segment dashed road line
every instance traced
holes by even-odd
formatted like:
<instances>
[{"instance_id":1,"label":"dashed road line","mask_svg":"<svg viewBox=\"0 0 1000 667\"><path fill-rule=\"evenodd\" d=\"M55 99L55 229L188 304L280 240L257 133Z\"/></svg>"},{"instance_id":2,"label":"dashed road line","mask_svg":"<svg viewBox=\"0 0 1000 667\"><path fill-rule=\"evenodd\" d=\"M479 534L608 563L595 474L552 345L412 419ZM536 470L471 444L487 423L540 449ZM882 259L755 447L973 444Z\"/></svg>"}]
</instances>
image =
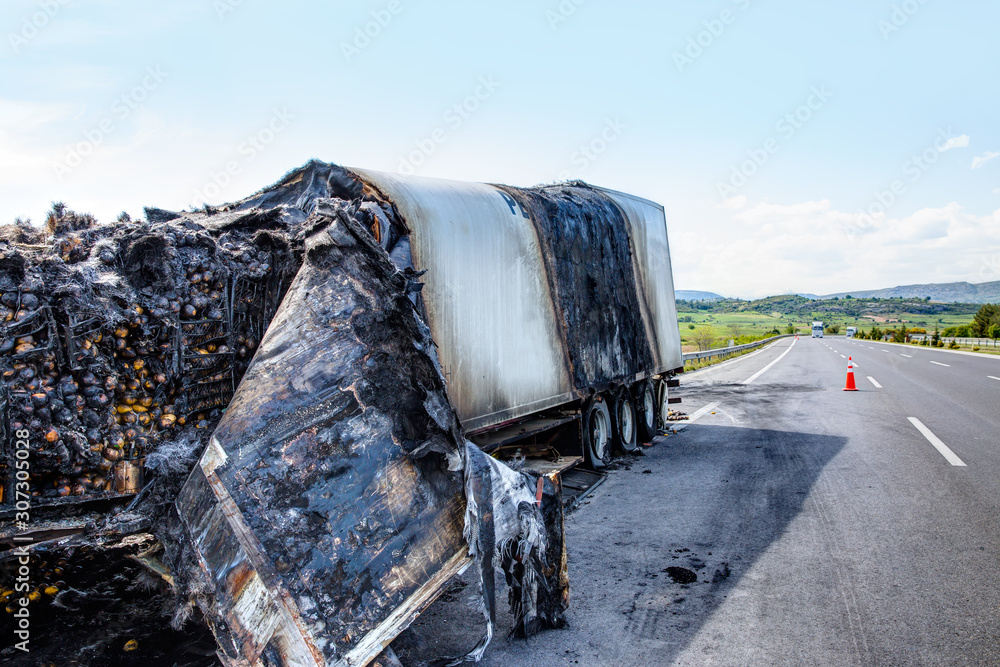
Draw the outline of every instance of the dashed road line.
<instances>
[{"instance_id":1,"label":"dashed road line","mask_svg":"<svg viewBox=\"0 0 1000 667\"><path fill-rule=\"evenodd\" d=\"M965 463L942 441L932 432L918 419L910 416L909 420L921 433L944 457L952 466L961 467L967 467Z\"/></svg>"},{"instance_id":2,"label":"dashed road line","mask_svg":"<svg viewBox=\"0 0 1000 667\"><path fill-rule=\"evenodd\" d=\"M945 367L950 367L950 365L939 362L934 361L930 361L931 364L933 364Z\"/></svg>"},{"instance_id":3,"label":"dashed road line","mask_svg":"<svg viewBox=\"0 0 1000 667\"><path fill-rule=\"evenodd\" d=\"M908 358L914 358L910 355L904 354L899 355Z\"/></svg>"},{"instance_id":4,"label":"dashed road line","mask_svg":"<svg viewBox=\"0 0 1000 667\"><path fill-rule=\"evenodd\" d=\"M876 388L881 389L883 388L873 377L869 376L867 378Z\"/></svg>"},{"instance_id":5,"label":"dashed road line","mask_svg":"<svg viewBox=\"0 0 1000 667\"><path fill-rule=\"evenodd\" d=\"M995 380L1000 381L1000 377L990 376L986 376L990 379L991 379Z\"/></svg>"},{"instance_id":6,"label":"dashed road line","mask_svg":"<svg viewBox=\"0 0 1000 667\"><path fill-rule=\"evenodd\" d=\"M843 358L847 358L844 354L840 354L841 357Z\"/></svg>"}]
</instances>

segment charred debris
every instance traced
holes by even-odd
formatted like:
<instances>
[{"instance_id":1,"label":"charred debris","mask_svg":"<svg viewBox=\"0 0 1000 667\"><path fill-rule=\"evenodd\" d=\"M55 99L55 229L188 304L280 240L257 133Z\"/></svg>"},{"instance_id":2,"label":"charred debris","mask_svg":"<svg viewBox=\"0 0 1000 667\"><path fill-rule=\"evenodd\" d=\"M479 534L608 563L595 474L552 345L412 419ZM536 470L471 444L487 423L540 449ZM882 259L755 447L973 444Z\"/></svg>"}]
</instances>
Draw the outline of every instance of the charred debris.
<instances>
[{"instance_id":1,"label":"charred debris","mask_svg":"<svg viewBox=\"0 0 1000 667\"><path fill-rule=\"evenodd\" d=\"M481 642L455 661L479 658L493 635L498 573L507 585L519 637L562 624L568 595L559 482L516 472L468 443L449 400L430 334L422 319L419 274L410 269L406 225L391 202L344 168L312 161L263 191L234 204L187 213L147 208L145 221L98 222L55 206L43 234L23 224L0 228L0 404L5 447L0 466L0 634L15 637L14 611L22 594L31 599L30 655L9 646L0 650L4 664L288 664L367 664L420 613L451 576L473 565L481 581L486 631ZM27 561L27 589L18 587Z\"/></svg>"}]
</instances>

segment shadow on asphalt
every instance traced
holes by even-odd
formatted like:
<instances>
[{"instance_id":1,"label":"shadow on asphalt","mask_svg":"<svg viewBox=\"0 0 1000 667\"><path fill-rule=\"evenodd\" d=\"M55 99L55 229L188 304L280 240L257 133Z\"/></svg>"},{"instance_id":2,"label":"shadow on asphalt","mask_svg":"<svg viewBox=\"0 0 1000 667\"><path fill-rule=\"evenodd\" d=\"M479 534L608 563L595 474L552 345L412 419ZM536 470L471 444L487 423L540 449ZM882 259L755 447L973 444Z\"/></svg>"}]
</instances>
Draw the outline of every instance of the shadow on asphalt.
<instances>
[{"instance_id":1,"label":"shadow on asphalt","mask_svg":"<svg viewBox=\"0 0 1000 667\"><path fill-rule=\"evenodd\" d=\"M622 611L625 635L646 645L635 648L635 656L655 654L666 663L678 656L773 543L782 537L792 520L799 514L823 468L844 448L847 438L807 433L721 426L695 425L651 451L650 462L670 474L658 485L661 492L644 496L645 515L629 517L613 530L638 536L646 525L645 540L613 545L612 559L623 559L627 564L613 583L631 590L632 597ZM596 507L597 513L625 511L630 505L628 480L624 480L616 495L606 498L607 507ZM589 563L582 563L578 575L603 578ZM696 581L687 585L688 571L697 575ZM587 559L594 559L600 550L589 551ZM627 647L621 658L630 657Z\"/></svg>"},{"instance_id":2,"label":"shadow on asphalt","mask_svg":"<svg viewBox=\"0 0 1000 667\"><path fill-rule=\"evenodd\" d=\"M783 534L802 509L821 471L846 444L846 438L807 433L696 424L679 434L660 440L641 457L629 457L588 502L570 516L567 527L570 562L571 598L568 629L544 632L527 640L503 640L509 617L499 619L498 636L485 655L483 665L594 664L669 664L683 651L761 557ZM403 663L411 667L442 653L458 654L478 638L482 618L466 604L474 588L458 581L444 598L434 604L398 642Z\"/></svg>"}]
</instances>

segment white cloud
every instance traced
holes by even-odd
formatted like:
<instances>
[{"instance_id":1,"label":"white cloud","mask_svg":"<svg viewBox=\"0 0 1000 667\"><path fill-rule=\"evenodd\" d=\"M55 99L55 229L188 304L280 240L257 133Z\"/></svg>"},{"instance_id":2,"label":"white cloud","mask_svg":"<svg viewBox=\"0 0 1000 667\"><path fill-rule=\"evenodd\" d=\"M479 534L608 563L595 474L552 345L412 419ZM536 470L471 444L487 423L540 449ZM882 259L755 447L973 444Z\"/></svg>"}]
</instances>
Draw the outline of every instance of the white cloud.
<instances>
[{"instance_id":1,"label":"white cloud","mask_svg":"<svg viewBox=\"0 0 1000 667\"><path fill-rule=\"evenodd\" d=\"M742 195L737 196L725 199L721 204L717 205L718 208L733 209L741 209L747 204L747 197Z\"/></svg>"},{"instance_id":2,"label":"white cloud","mask_svg":"<svg viewBox=\"0 0 1000 667\"><path fill-rule=\"evenodd\" d=\"M941 152L945 152L954 148L968 147L970 143L970 139L969 135L961 135L959 136L950 138L942 145L937 149Z\"/></svg>"},{"instance_id":3,"label":"white cloud","mask_svg":"<svg viewBox=\"0 0 1000 667\"><path fill-rule=\"evenodd\" d=\"M868 220L860 214L837 210L828 200L782 205L769 202L750 202L743 210L716 209L712 219L673 233L671 240L676 282L688 289L702 289L749 298L792 292L824 294L856 289L873 289L904 284L963 281L982 282L982 269L1000 250L1000 210L985 216L974 215L956 203L921 210L901 219L883 215Z\"/></svg>"},{"instance_id":4,"label":"white cloud","mask_svg":"<svg viewBox=\"0 0 1000 667\"><path fill-rule=\"evenodd\" d=\"M1000 156L1000 152L993 152L989 151L982 156L974 157L972 162L971 169L975 170L980 168L988 162Z\"/></svg>"}]
</instances>

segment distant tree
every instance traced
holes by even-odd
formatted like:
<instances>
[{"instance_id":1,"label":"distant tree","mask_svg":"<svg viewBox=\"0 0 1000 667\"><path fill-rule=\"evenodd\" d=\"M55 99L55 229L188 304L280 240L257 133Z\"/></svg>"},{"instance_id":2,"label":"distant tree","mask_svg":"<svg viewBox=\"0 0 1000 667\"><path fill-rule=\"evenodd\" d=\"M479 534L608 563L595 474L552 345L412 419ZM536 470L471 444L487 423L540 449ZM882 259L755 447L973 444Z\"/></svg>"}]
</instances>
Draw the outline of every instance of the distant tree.
<instances>
[{"instance_id":1,"label":"distant tree","mask_svg":"<svg viewBox=\"0 0 1000 667\"><path fill-rule=\"evenodd\" d=\"M796 330L794 325L793 324L789 324L786 328L785 333L788 334L792 334L796 333Z\"/></svg>"},{"instance_id":2,"label":"distant tree","mask_svg":"<svg viewBox=\"0 0 1000 667\"><path fill-rule=\"evenodd\" d=\"M835 335L839 334L840 328L838 325L832 325L828 327L827 328L827 332L833 335Z\"/></svg>"},{"instance_id":3,"label":"distant tree","mask_svg":"<svg viewBox=\"0 0 1000 667\"><path fill-rule=\"evenodd\" d=\"M976 337L983 337L987 336L990 328L993 324L1000 324L1000 305L984 304L975 315L971 327L972 334Z\"/></svg>"},{"instance_id":4,"label":"distant tree","mask_svg":"<svg viewBox=\"0 0 1000 667\"><path fill-rule=\"evenodd\" d=\"M716 337L710 328L706 327L697 330L688 338L698 347L699 351L705 351L711 349L716 340Z\"/></svg>"},{"instance_id":5,"label":"distant tree","mask_svg":"<svg viewBox=\"0 0 1000 667\"><path fill-rule=\"evenodd\" d=\"M994 324L990 326L988 333L989 337L993 339L1000 339L1000 324Z\"/></svg>"}]
</instances>

